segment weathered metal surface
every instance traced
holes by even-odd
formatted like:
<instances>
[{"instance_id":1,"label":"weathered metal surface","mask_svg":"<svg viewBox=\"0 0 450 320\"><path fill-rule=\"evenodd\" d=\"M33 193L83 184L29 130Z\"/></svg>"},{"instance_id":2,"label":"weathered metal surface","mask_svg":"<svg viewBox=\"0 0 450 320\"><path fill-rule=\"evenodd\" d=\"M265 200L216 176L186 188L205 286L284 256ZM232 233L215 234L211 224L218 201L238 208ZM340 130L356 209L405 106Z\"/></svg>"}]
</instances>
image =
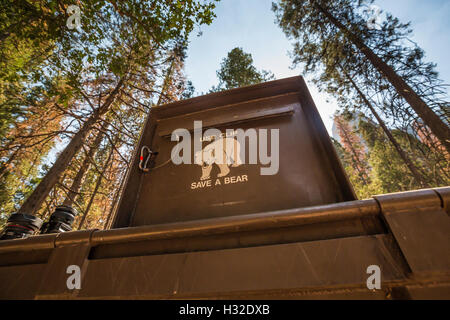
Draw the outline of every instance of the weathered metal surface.
<instances>
[{"instance_id":1,"label":"weathered metal surface","mask_svg":"<svg viewBox=\"0 0 450 320\"><path fill-rule=\"evenodd\" d=\"M410 268L416 276L428 275L438 273L448 273L450 270L450 230L449 217L445 210L442 200L437 193L432 190L417 192L406 192L400 195L395 194L375 196L375 199L380 203L383 215L404 256Z\"/></svg>"},{"instance_id":2,"label":"weathered metal surface","mask_svg":"<svg viewBox=\"0 0 450 320\"><path fill-rule=\"evenodd\" d=\"M101 231L95 230L65 233L51 236L39 236L22 240L9 240L0 242L0 299L61 299L136 298L147 299L166 298L310 299L450 299L450 270L448 259L450 219L443 209L448 207L448 200L442 201L435 189L379 196L374 199L261 214L150 226ZM66 268L70 265L80 265L82 278L81 290L69 290L66 285ZM369 265L378 265L381 269L381 290L369 290L366 286L367 275L366 270ZM380 225L363 228L356 226L367 217L380 219ZM438 192L447 193L450 188L440 188ZM273 242L268 242L272 231Z\"/></svg>"},{"instance_id":3,"label":"weathered metal surface","mask_svg":"<svg viewBox=\"0 0 450 320\"><path fill-rule=\"evenodd\" d=\"M444 188L437 188L433 189L438 195L440 198L444 209L450 216L450 189L448 188L442 187Z\"/></svg>"},{"instance_id":4,"label":"weathered metal surface","mask_svg":"<svg viewBox=\"0 0 450 320\"><path fill-rule=\"evenodd\" d=\"M288 290L299 288L331 287L337 285L352 285L365 282L367 265L380 264L385 281L405 278L405 272L398 257L393 254L394 250L385 235L376 236L347 238L309 242L235 249L161 255L131 257L121 262L115 259L91 261L85 280L85 291L99 297L108 297L113 292L134 296L136 292L149 297L189 296L200 295L204 293L223 293L240 291L244 288L249 291L261 291L273 289ZM127 286L118 291L123 284L109 279L118 279L121 273L133 271L134 276L129 275ZM84 296L81 291L79 296Z\"/></svg>"},{"instance_id":5,"label":"weathered metal surface","mask_svg":"<svg viewBox=\"0 0 450 320\"><path fill-rule=\"evenodd\" d=\"M152 109L140 140L114 223L112 227L138 226L242 215L356 200L354 194L337 157L328 135L302 78L294 77L208 95L170 104ZM202 181L202 166L193 163L176 165L170 161L172 148L179 142L171 141L170 136L174 129L181 128L193 131L195 121L202 121L203 129L215 128L226 134L226 129L269 129L268 151L272 143L269 130L279 130L279 171L274 175L260 175L260 169L268 165L248 164L249 145L242 146L246 154L245 163L237 167L229 166L230 172L224 177L219 177L219 167L214 165L209 179ZM140 149L145 146L158 153L155 160L155 169L145 173L138 169ZM258 132L258 144L263 136ZM208 141L203 141L202 148L208 145ZM193 147L195 137L190 138Z\"/></svg>"}]
</instances>

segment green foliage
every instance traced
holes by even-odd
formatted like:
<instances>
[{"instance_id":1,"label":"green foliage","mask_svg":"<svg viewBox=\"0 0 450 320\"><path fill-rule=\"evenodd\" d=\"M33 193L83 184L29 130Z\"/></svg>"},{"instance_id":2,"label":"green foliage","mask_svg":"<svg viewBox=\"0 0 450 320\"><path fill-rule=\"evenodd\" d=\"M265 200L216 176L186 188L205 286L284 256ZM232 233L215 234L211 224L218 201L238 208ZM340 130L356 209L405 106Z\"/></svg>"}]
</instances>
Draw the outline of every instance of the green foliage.
<instances>
[{"instance_id":1,"label":"green foliage","mask_svg":"<svg viewBox=\"0 0 450 320\"><path fill-rule=\"evenodd\" d=\"M187 81L186 83L186 87L185 87L183 92L181 96L181 99L188 99L193 97L195 93L195 88L193 85L192 81Z\"/></svg>"},{"instance_id":2,"label":"green foliage","mask_svg":"<svg viewBox=\"0 0 450 320\"><path fill-rule=\"evenodd\" d=\"M75 4L72 0L31 1L25 0L5 0L0 3L0 140L8 128L27 108L30 101L24 101L23 97L27 95L29 100L40 101L39 91L51 92L51 86L55 78L64 78L69 86L80 88L88 77L95 78L109 74L123 76L130 66L130 55L134 57L133 64L148 68L152 52L166 49L179 43L187 43L188 36L196 25L210 24L215 16L213 11L217 0L205 1L188 0L184 1L159 1L155 0L143 1L137 0L117 1L113 0L105 1L89 0L76 3L81 9L81 28L70 30L65 23L71 15L67 11L68 6ZM65 91L66 101L79 97L79 90ZM22 97L21 101L14 100L11 91ZM61 90L53 90L59 95Z\"/></svg>"},{"instance_id":3,"label":"green foliage","mask_svg":"<svg viewBox=\"0 0 450 320\"><path fill-rule=\"evenodd\" d=\"M384 135L381 129L370 122L361 120L359 127L359 131L362 135L368 144L369 150L369 162L372 169L372 175L373 183L377 185L380 189L381 193L387 193L417 189L422 187L416 182L404 162L399 156L398 153ZM404 135L398 131L394 131L393 134L401 146L405 147L407 142ZM411 136L411 139L417 139ZM415 161L418 166L418 161Z\"/></svg>"},{"instance_id":4,"label":"green foliage","mask_svg":"<svg viewBox=\"0 0 450 320\"><path fill-rule=\"evenodd\" d=\"M251 54L244 52L242 48L234 48L228 53L226 58L224 58L221 64L221 68L217 72L217 76L219 80L219 85L211 89L212 92L226 90L255 84L274 79L274 75L270 72L265 70L259 71L253 66L253 60Z\"/></svg>"},{"instance_id":5,"label":"green foliage","mask_svg":"<svg viewBox=\"0 0 450 320\"><path fill-rule=\"evenodd\" d=\"M440 186L448 184L448 153L442 149L442 144L428 128L432 124L449 125L448 111L450 106L445 86L438 77L434 64L424 61L424 51L408 39L412 32L409 23L402 23L390 14L386 14L378 29L369 28L367 22L370 14L366 8L374 1L344 0L329 1L321 0L307 0L303 1L285 0L278 0L273 6L279 25L294 44L292 55L294 64L302 66L305 74L312 75L315 83L319 88L336 97L342 111L347 110L355 114L361 113L369 115L377 113L385 123L389 130L396 133L402 148L414 162L420 158L416 166L420 172L419 176L429 185ZM385 63L412 88L415 93L426 103L428 111L433 111L440 117L442 124L434 119L421 119L411 105L406 102L402 92L398 92L390 79L380 72L379 60ZM397 189L403 190L407 186L413 188L418 185L410 182L411 175L407 173L404 181L400 179L401 173L397 174L400 180L384 178L381 181L397 181L399 185L390 187L380 182L379 186L384 190ZM394 153L393 145L382 132L379 136L379 145L374 143L372 147L382 152L383 145ZM355 43L359 41L364 44L379 58L378 65L373 61L369 61L366 54ZM379 166L379 173L384 159L375 160L372 154L371 161ZM372 110L364 100L360 92L365 96L372 106ZM407 171L408 167L403 163L402 171ZM392 175L402 170L393 169ZM334 17L334 22L325 12ZM392 156L387 152L386 157Z\"/></svg>"},{"instance_id":6,"label":"green foliage","mask_svg":"<svg viewBox=\"0 0 450 320\"><path fill-rule=\"evenodd\" d=\"M197 25L210 24L215 16L213 11L218 0L188 0L184 1L134 0L88 0L84 1L60 0L5 0L0 3L0 166L0 211L8 214L16 210L48 171L47 163L55 158L45 158L50 150L63 139L65 144L102 105L119 82L121 86L106 110L114 120L108 128L107 136L109 144L112 137L119 137L114 146L103 147L114 151L113 160L107 170L110 180L103 177L102 187L113 195L117 179L124 176L128 159L136 142L148 109L154 103L161 81L167 74L165 70L170 61L171 54L179 48L186 48L189 35ZM46 204L38 213L42 216L48 215L52 206L60 204L65 195L65 186L70 185L80 159L80 153L72 159L73 163L63 168L56 176L60 177L60 184L54 186L46 200ZM101 157L94 159L90 171L86 174L78 206L84 210L99 174L98 169L103 167L104 152L100 152ZM185 79L181 77L182 62L169 76L170 99L185 89ZM68 5L79 5L81 12L81 28L71 30L65 25L70 15L67 11ZM104 212L110 198L98 196L95 201L103 201L102 205L96 203L92 204L92 212ZM188 86L186 94L193 90ZM0 221L7 218L3 214Z\"/></svg>"},{"instance_id":7,"label":"green foliage","mask_svg":"<svg viewBox=\"0 0 450 320\"><path fill-rule=\"evenodd\" d=\"M407 166L394 147L390 142L381 128L368 118L362 115L357 116L348 112L342 116L343 121L351 128L347 132L351 137L351 146L344 140L340 143L333 139L334 146L349 178L354 188L358 198L366 198L372 195L404 191L421 188L421 186L414 178ZM440 163L430 163L430 160L418 151L421 148L427 147L422 143L418 137L400 130L393 130L392 134L417 168L430 168L422 173L429 184L433 187L444 185L448 185L450 181L445 175L433 176L437 171L437 165ZM364 143L364 157L367 161L355 162L354 150L361 150L360 146L357 142L361 139ZM361 166L363 171L368 172L368 179L361 179Z\"/></svg>"},{"instance_id":8,"label":"green foliage","mask_svg":"<svg viewBox=\"0 0 450 320\"><path fill-rule=\"evenodd\" d=\"M67 28L66 23L71 15L66 11L68 6L75 3L71 0L32 1L20 0L7 0L2 2L0 13L0 39L12 39L19 42L26 41L33 51L39 49L44 42L54 45L60 57L54 61L59 63L59 67L70 65L72 70L81 70L83 65L87 60L91 63L98 62L95 66L98 72L102 70L117 57L116 53L121 50L121 40L131 38L141 45L152 42L162 45L169 41L187 41L188 36L196 24L210 24L214 16L213 10L215 6L214 1L206 2L192 0L182 1L163 1L153 0L143 1L137 0L117 1L113 0L105 1L90 0L78 2L81 12L81 28L72 30Z\"/></svg>"},{"instance_id":9,"label":"green foliage","mask_svg":"<svg viewBox=\"0 0 450 320\"><path fill-rule=\"evenodd\" d=\"M40 155L44 155L51 148L47 147L42 149L32 151L32 157L26 158L14 165L14 167L4 172L0 180L0 212L2 213L0 216L0 226L2 217L5 223L7 218L6 213L11 213L17 210L19 205L33 190L39 182L39 178L37 178L39 171L39 164L42 157Z\"/></svg>"},{"instance_id":10,"label":"green foliage","mask_svg":"<svg viewBox=\"0 0 450 320\"><path fill-rule=\"evenodd\" d=\"M279 0L273 6L279 25L294 44L292 55L294 64L302 64L305 74L313 74L317 85L344 100L352 90L342 79L341 68L353 77L359 87L369 89L370 95L379 94L387 103L381 107L385 113L389 113L390 120L404 126L409 125L417 119L417 114L392 85L392 79L388 80L379 70L380 66L368 61L367 57L355 44L355 39L360 40L382 61L391 67L438 116L448 125L448 110L450 106L446 87L438 77L434 64L424 61L424 51L409 39L412 31L409 23L402 23L390 14L386 14L385 18L378 29L369 29L367 22L370 16L367 7L374 1L346 0L327 1L321 0L307 0L303 1ZM328 18L320 8L323 8L351 33L352 38Z\"/></svg>"},{"instance_id":11,"label":"green foliage","mask_svg":"<svg viewBox=\"0 0 450 320\"><path fill-rule=\"evenodd\" d=\"M353 188L356 194L358 199L364 199L369 197L374 194L380 193L376 191L374 192L372 191L361 177L359 173L355 168L354 163L352 159L351 152L347 150L336 140L332 138L332 141L339 158L340 158L342 165Z\"/></svg>"}]
</instances>

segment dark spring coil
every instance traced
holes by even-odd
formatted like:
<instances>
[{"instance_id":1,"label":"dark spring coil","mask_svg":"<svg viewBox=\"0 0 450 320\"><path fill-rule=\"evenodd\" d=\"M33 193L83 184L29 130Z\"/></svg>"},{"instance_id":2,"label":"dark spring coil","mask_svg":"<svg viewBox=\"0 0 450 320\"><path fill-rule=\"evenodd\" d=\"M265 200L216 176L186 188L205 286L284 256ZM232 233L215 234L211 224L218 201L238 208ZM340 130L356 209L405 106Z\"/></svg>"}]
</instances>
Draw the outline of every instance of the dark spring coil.
<instances>
[{"instance_id":1,"label":"dark spring coil","mask_svg":"<svg viewBox=\"0 0 450 320\"><path fill-rule=\"evenodd\" d=\"M66 232L72 230L72 225L78 212L74 208L66 206L58 206L50 217L49 221L45 223L41 230L41 234L46 234Z\"/></svg>"},{"instance_id":2,"label":"dark spring coil","mask_svg":"<svg viewBox=\"0 0 450 320\"><path fill-rule=\"evenodd\" d=\"M28 237L35 234L41 227L43 222L40 218L31 215L19 213L13 213L9 218L3 231L0 235L0 240L15 239L27 238Z\"/></svg>"}]
</instances>

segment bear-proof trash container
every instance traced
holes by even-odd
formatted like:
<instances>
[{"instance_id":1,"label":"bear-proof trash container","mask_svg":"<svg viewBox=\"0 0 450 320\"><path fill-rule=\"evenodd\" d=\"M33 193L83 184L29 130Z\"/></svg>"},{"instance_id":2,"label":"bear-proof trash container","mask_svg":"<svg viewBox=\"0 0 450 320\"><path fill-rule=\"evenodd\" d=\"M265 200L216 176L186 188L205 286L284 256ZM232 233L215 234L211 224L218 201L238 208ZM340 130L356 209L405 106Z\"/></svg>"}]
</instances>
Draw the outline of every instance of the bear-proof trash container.
<instances>
[{"instance_id":1,"label":"bear-proof trash container","mask_svg":"<svg viewBox=\"0 0 450 320\"><path fill-rule=\"evenodd\" d=\"M354 200L355 196L333 147L332 143L302 77L284 79L207 95L152 108L136 150L113 227L122 227L148 225L232 216L334 203Z\"/></svg>"}]
</instances>

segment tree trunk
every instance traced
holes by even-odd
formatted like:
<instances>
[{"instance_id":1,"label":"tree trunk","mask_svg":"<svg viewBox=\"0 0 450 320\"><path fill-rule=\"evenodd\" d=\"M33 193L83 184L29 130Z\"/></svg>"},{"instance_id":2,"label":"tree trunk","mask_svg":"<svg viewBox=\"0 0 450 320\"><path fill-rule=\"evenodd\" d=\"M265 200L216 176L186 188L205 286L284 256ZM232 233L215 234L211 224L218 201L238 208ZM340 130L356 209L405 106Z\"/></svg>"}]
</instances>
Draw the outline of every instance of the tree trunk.
<instances>
[{"instance_id":1,"label":"tree trunk","mask_svg":"<svg viewBox=\"0 0 450 320\"><path fill-rule=\"evenodd\" d=\"M109 165L114 150L111 146L111 149L107 159L104 166L98 176L94 190L92 195L82 217L78 227L79 231L82 227L89 212L95 197L101 184L103 176L106 170Z\"/></svg>"},{"instance_id":2,"label":"tree trunk","mask_svg":"<svg viewBox=\"0 0 450 320\"><path fill-rule=\"evenodd\" d=\"M73 203L78 195L82 182L86 172L88 171L91 163L91 160L94 156L103 138L104 133L103 132L105 128L105 123L103 123L100 130L86 155L86 156L71 185L71 186L63 203L64 206L72 206Z\"/></svg>"},{"instance_id":3,"label":"tree trunk","mask_svg":"<svg viewBox=\"0 0 450 320\"><path fill-rule=\"evenodd\" d=\"M7 168L15 158L17 154L20 149L20 148L16 150L12 154L7 161L2 164L1 163L0 172L0 180L7 172Z\"/></svg>"},{"instance_id":4,"label":"tree trunk","mask_svg":"<svg viewBox=\"0 0 450 320\"><path fill-rule=\"evenodd\" d=\"M126 179L128 169L127 169L121 181L118 189L115 194L110 210L108 214L107 219L104 225L104 230L109 228L109 225L111 221L112 217L115 213L117 207L118 201L120 197L123 186Z\"/></svg>"},{"instance_id":5,"label":"tree trunk","mask_svg":"<svg viewBox=\"0 0 450 320\"><path fill-rule=\"evenodd\" d=\"M176 59L175 54L174 54L171 60L171 62L167 71L166 75L164 79L163 86L162 86L160 95L158 99L157 106L161 105L163 98L163 97L165 94L169 85L171 78L172 71L174 67Z\"/></svg>"},{"instance_id":6,"label":"tree trunk","mask_svg":"<svg viewBox=\"0 0 450 320\"><path fill-rule=\"evenodd\" d=\"M386 63L369 48L364 43L359 37L350 31L339 21L325 9L316 2L316 7L337 27L345 34L348 38L366 57L377 70L386 77L388 81L392 84L397 91L408 103L429 128L447 150L450 154L450 128L445 124L410 86L405 82L403 78L398 75L393 68Z\"/></svg>"},{"instance_id":7,"label":"tree trunk","mask_svg":"<svg viewBox=\"0 0 450 320\"><path fill-rule=\"evenodd\" d=\"M94 124L99 120L102 115L108 111L123 83L123 79L120 79L114 90L110 94L103 105L94 111L90 118L85 122L79 131L75 134L70 142L60 154L53 165L30 196L27 199L21 207L18 212L34 215L39 209L50 191L57 182L61 175L70 163L72 159L81 148L84 140Z\"/></svg>"},{"instance_id":8,"label":"tree trunk","mask_svg":"<svg viewBox=\"0 0 450 320\"><path fill-rule=\"evenodd\" d=\"M345 140L346 144L349 146L354 168L355 168L364 184L365 185L367 186L369 184L368 179L368 177L366 173L362 171L362 168L364 168L364 164L362 164L355 149L354 150L353 144L346 129L345 129L340 117L337 120L339 134L343 140ZM344 148L345 150L345 145Z\"/></svg>"},{"instance_id":9,"label":"tree trunk","mask_svg":"<svg viewBox=\"0 0 450 320\"><path fill-rule=\"evenodd\" d=\"M386 135L396 150L411 172L414 178L421 186L426 187L430 187L423 177L423 176L419 171L403 150L384 122L374 108L370 102L364 94L350 76L344 71L341 66L341 69L345 76L351 83L361 98L370 110Z\"/></svg>"}]
</instances>

